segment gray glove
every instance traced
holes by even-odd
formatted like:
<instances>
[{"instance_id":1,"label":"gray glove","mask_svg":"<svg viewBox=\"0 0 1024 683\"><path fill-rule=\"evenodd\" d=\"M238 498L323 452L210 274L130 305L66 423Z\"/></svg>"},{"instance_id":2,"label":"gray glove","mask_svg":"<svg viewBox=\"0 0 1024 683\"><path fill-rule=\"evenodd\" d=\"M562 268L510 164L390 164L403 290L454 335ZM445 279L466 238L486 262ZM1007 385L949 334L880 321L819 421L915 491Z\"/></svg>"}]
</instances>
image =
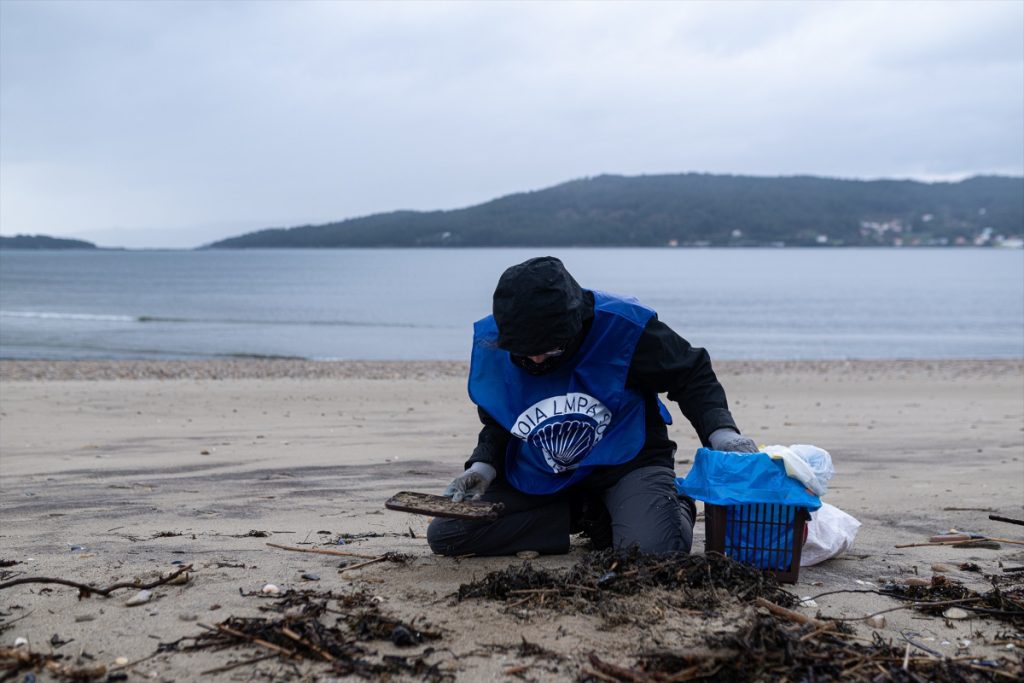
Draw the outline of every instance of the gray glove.
<instances>
[{"instance_id":1,"label":"gray glove","mask_svg":"<svg viewBox=\"0 0 1024 683\"><path fill-rule=\"evenodd\" d=\"M750 453L754 453L759 452L759 449L753 440L740 434L731 428L721 428L711 433L709 437L709 441L713 450L729 452Z\"/></svg>"},{"instance_id":2,"label":"gray glove","mask_svg":"<svg viewBox=\"0 0 1024 683\"><path fill-rule=\"evenodd\" d=\"M482 496L496 476L496 471L494 467L482 462L475 462L461 475L453 480L444 491L442 495L446 497L451 497L453 502L461 502L465 500L477 500Z\"/></svg>"}]
</instances>

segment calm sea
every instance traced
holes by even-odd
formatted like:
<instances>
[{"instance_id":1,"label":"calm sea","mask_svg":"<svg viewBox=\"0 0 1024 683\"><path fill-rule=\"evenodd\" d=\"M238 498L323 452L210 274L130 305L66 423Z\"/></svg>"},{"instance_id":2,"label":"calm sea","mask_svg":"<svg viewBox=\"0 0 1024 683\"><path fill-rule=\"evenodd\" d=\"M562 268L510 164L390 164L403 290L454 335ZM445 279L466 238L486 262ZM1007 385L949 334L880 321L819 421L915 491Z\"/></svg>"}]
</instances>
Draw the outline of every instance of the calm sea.
<instances>
[{"instance_id":1,"label":"calm sea","mask_svg":"<svg viewBox=\"0 0 1024 683\"><path fill-rule=\"evenodd\" d=\"M636 296L687 339L721 359L1024 358L1024 251L995 249L877 250L839 249L572 249L558 250L470 249L462 250L336 250L0 252L0 358L194 358L256 356L325 359L466 359L473 321L489 312L492 289L503 268L544 252L561 257L583 286Z\"/></svg>"}]
</instances>

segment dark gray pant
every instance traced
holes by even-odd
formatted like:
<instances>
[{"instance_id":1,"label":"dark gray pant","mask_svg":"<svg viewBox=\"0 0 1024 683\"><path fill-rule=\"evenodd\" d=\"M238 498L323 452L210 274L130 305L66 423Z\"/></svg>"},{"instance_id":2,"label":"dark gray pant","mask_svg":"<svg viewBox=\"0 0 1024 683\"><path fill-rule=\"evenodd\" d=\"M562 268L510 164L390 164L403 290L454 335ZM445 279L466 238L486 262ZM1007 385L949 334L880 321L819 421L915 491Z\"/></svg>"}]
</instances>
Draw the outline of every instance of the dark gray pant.
<instances>
[{"instance_id":1,"label":"dark gray pant","mask_svg":"<svg viewBox=\"0 0 1024 683\"><path fill-rule=\"evenodd\" d=\"M503 482L495 481L483 496L483 500L504 503L504 513L494 522L436 518L428 526L427 540L434 553L445 555L510 555L527 549L547 554L567 553L569 546L572 496L580 496L579 490L538 497L521 493ZM618 549L637 545L641 551L651 553L690 552L693 523L691 507L681 503L676 494L674 470L667 467L650 466L634 470L607 489L591 492L602 500L611 517L613 545Z\"/></svg>"}]
</instances>

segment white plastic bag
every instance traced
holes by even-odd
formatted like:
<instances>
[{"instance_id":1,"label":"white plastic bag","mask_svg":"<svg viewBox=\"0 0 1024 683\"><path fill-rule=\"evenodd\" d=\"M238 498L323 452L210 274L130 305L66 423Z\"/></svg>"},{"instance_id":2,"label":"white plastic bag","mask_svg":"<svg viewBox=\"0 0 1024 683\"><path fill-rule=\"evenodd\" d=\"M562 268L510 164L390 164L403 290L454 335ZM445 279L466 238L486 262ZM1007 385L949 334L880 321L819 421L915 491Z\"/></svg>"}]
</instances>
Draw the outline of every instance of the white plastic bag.
<instances>
[{"instance_id":1,"label":"white plastic bag","mask_svg":"<svg viewBox=\"0 0 1024 683\"><path fill-rule=\"evenodd\" d=\"M821 490L820 496L827 492L827 485L835 473L831 457L828 451L812 445L800 444L794 444L788 448L808 464L815 475Z\"/></svg>"},{"instance_id":2,"label":"white plastic bag","mask_svg":"<svg viewBox=\"0 0 1024 683\"><path fill-rule=\"evenodd\" d=\"M837 556L852 548L858 530L861 524L858 520L834 506L823 502L822 507L811 514L811 519L807 524L807 537L802 549L800 566L811 566Z\"/></svg>"},{"instance_id":3,"label":"white plastic bag","mask_svg":"<svg viewBox=\"0 0 1024 683\"><path fill-rule=\"evenodd\" d=\"M780 445L770 445L762 447L761 451L767 454L772 458L782 460L788 476L799 481L814 494L818 496L824 495L826 489L820 482L812 467L791 449Z\"/></svg>"}]
</instances>

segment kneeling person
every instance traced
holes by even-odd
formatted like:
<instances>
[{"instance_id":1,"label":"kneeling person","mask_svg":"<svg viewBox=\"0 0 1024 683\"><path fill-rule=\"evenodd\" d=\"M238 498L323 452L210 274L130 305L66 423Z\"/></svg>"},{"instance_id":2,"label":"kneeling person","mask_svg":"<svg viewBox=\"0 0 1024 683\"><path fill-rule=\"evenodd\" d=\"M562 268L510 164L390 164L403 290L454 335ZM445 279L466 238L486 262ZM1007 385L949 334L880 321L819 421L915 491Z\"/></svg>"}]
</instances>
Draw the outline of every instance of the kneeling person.
<instances>
[{"instance_id":1,"label":"kneeling person","mask_svg":"<svg viewBox=\"0 0 1024 683\"><path fill-rule=\"evenodd\" d=\"M586 530L595 546L637 547L646 553L689 552L695 509L692 501L675 494L674 443L667 436L670 415L657 396L661 392L677 403L704 445L720 450L756 452L754 441L740 435L705 350L693 347L635 300L581 287L556 257L539 257L507 269L500 278L493 299L493 314L475 323L469 390L484 427L464 472L443 493L456 501L480 499L505 504L501 518L493 522L435 518L428 528L428 542L434 552L447 555L505 555L527 550L549 553L568 552L570 532Z\"/></svg>"}]
</instances>

